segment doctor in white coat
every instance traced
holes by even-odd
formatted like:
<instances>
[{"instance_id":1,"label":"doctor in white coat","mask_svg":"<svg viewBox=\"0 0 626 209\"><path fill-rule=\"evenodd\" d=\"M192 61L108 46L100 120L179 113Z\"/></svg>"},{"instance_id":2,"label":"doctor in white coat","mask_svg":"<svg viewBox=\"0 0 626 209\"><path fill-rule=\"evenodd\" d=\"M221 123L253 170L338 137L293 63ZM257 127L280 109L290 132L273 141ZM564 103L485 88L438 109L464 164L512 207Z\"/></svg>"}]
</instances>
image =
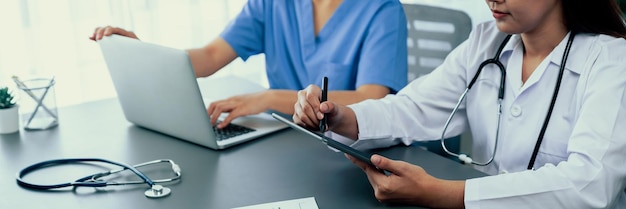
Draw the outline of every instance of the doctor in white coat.
<instances>
[{"instance_id":1,"label":"doctor in white coat","mask_svg":"<svg viewBox=\"0 0 626 209\"><path fill-rule=\"evenodd\" d=\"M418 166L376 155L371 158L376 167L393 172L388 177L373 167L348 156L357 165L365 171L379 201L442 208L626 208L626 32L622 16L614 0L486 0L495 20L478 25L467 40L452 52L440 67L424 78L411 83L397 94L377 100L369 100L348 106L339 105L331 101L320 103L320 88L312 85L301 91L295 109L294 122L314 130L326 112L329 130L355 140L350 146L360 149L391 146L458 135L467 129L471 130L473 137L473 162L476 168L491 176L459 181L454 181L435 178ZM488 64L479 72L481 63L494 57L502 66L502 70L495 64ZM459 107L443 135L444 125L457 103ZM476 77L464 100L458 102L460 97ZM499 104L499 91L503 91L500 109ZM513 34L508 41L503 41L508 34Z\"/></svg>"}]
</instances>

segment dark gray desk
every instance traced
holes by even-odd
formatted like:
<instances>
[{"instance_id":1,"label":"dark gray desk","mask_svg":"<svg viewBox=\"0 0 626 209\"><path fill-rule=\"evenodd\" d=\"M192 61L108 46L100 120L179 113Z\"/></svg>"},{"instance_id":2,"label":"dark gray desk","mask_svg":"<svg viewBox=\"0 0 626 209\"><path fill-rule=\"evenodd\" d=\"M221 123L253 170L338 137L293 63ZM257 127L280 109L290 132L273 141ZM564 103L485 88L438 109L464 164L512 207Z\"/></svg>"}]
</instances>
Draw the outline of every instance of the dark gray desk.
<instances>
[{"instance_id":1,"label":"dark gray desk","mask_svg":"<svg viewBox=\"0 0 626 209\"><path fill-rule=\"evenodd\" d=\"M0 135L0 208L201 208L220 209L315 196L319 208L329 209L340 208L386 208L390 206L377 202L364 173L340 154L332 152L324 145L314 139L289 129L222 151L216 151L169 137L132 125L126 121L116 100L110 99L59 109L60 125L55 129L36 132L21 131L15 134ZM15 175L20 169L33 163L51 159L75 157L98 157L133 164L164 158L172 159L181 166L183 174L182 181L168 186L173 190L171 196L161 199L149 199L142 195L147 186L121 187L98 191L89 188L51 192L32 191L19 187L15 182ZM463 179L485 175L473 169L415 147L401 146L379 151L385 156L408 161L422 166L428 172L435 176L447 179ZM35 173L28 178L43 183L52 183L51 178L59 179L64 177L68 181L84 176L84 170L69 167L58 174L52 170L49 178ZM392 206L396 208L407 208L411 207Z\"/></svg>"}]
</instances>

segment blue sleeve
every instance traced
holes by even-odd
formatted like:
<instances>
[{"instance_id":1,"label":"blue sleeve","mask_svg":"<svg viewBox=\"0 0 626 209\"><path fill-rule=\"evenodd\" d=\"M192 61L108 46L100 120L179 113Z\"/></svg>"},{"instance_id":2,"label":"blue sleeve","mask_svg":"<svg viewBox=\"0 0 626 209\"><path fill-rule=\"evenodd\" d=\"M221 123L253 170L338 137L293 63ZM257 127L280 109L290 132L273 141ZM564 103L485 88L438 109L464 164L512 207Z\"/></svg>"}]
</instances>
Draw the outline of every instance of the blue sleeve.
<instances>
[{"instance_id":1,"label":"blue sleeve","mask_svg":"<svg viewBox=\"0 0 626 209\"><path fill-rule=\"evenodd\" d=\"M224 39L245 62L250 56L264 52L264 29L265 23L264 12L265 0L249 0L235 19L230 22L221 34L220 37Z\"/></svg>"},{"instance_id":2,"label":"blue sleeve","mask_svg":"<svg viewBox=\"0 0 626 209\"><path fill-rule=\"evenodd\" d=\"M407 84L407 75L408 71L407 62L407 21L404 11L400 2L396 1L388 1L380 7L371 20L364 43L363 42L362 52L358 66L359 71L356 80L356 86L360 86L366 84L377 84L389 87L392 93L396 93Z\"/></svg>"}]
</instances>

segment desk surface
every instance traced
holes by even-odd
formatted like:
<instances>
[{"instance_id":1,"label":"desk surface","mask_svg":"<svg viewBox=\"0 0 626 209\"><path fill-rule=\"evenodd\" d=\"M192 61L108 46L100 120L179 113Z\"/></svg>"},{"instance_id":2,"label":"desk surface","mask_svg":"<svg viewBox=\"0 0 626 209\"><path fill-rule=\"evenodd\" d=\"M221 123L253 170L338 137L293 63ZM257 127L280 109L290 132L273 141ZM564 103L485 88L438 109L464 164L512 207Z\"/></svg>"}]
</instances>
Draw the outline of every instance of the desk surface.
<instances>
[{"instance_id":1,"label":"desk surface","mask_svg":"<svg viewBox=\"0 0 626 209\"><path fill-rule=\"evenodd\" d=\"M391 207L377 201L364 173L340 154L330 151L326 146L312 138L289 129L221 151L216 151L153 132L133 125L125 120L116 99L108 99L59 109L59 128L43 131L23 131L13 134L0 135L0 208L171 208L202 208L221 209L314 196L320 208L384 208ZM15 175L22 168L37 162L53 159L80 157L97 157L132 164L168 157L178 163L182 170L182 180L177 183L166 185L172 189L171 196L161 199L149 199L144 196L145 185L136 186L110 187L105 190L87 188L46 192L24 189L15 184ZM378 151L382 155L395 159L400 159L420 165L432 175L446 179L465 179L484 175L476 170L415 147L399 146ZM67 167L63 172L46 170L48 177L35 173L26 177L39 183L53 183L53 179L68 181L87 175L84 168ZM409 208L413 207L393 206L393 208Z\"/></svg>"}]
</instances>

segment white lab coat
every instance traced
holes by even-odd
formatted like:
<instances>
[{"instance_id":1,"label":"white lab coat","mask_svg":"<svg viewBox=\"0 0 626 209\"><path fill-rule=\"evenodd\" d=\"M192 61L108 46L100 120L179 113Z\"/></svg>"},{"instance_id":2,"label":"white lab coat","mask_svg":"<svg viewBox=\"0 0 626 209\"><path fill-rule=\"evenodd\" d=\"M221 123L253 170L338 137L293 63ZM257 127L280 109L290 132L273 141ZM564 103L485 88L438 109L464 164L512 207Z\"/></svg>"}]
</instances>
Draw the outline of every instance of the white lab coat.
<instances>
[{"instance_id":1,"label":"white lab coat","mask_svg":"<svg viewBox=\"0 0 626 209\"><path fill-rule=\"evenodd\" d=\"M523 48L520 37L515 34L505 47L500 59L507 71L499 138L495 160L487 166L476 168L493 176L466 180L465 207L473 208L626 208L626 70L626 40L603 35L577 34L567 61L557 101L535 164L536 171L526 171L527 166L550 103L555 86L568 35L538 67L522 86L521 69ZM451 53L442 65L425 78L411 83L398 93L379 100L369 100L350 106L356 114L359 130L359 139L351 146L361 149L390 146L401 143L410 144L414 141L433 140L439 139L445 122L466 86L475 74L480 63L494 56L504 36L498 32L494 22L487 22L477 26L468 39ZM497 93L501 76L500 71L493 65L489 65L480 73L479 81L471 90L448 129L446 137L455 136L469 128L472 132L474 161L484 162L492 156L497 124Z\"/></svg>"}]
</instances>

